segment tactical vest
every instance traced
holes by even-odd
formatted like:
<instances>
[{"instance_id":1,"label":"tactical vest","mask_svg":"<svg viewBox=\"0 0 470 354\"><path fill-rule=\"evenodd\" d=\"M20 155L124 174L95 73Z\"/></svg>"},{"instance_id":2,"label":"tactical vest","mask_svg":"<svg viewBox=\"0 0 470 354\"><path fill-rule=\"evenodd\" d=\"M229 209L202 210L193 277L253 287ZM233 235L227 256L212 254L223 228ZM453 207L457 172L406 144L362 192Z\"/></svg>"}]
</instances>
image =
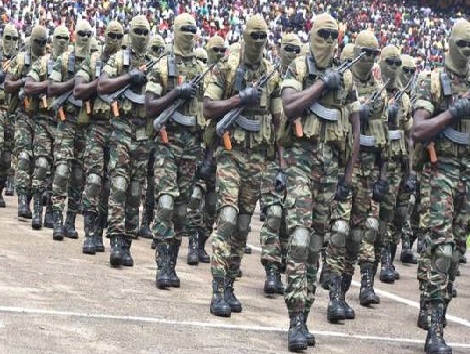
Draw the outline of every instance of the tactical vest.
<instances>
[{"instance_id":1,"label":"tactical vest","mask_svg":"<svg viewBox=\"0 0 470 354\"><path fill-rule=\"evenodd\" d=\"M186 81L190 81L196 76L203 73L205 69L205 65L194 57L193 56L191 65L186 66L183 62L177 63L174 55L170 54L162 58L158 64L163 87L163 94L168 93L180 84ZM203 114L203 106L204 80L211 75L208 73L204 78L195 97L184 104L179 108L173 120L180 124L190 127L194 127L199 131L204 129L207 123ZM195 117L195 124L189 124L189 122L193 122ZM182 117L186 119L178 119ZM188 124L183 123L188 121Z\"/></svg>"},{"instance_id":2,"label":"tactical vest","mask_svg":"<svg viewBox=\"0 0 470 354\"><path fill-rule=\"evenodd\" d=\"M388 135L389 144L388 153L388 158L408 156L407 134L411 130L413 122L412 118L410 117L411 113L411 106L410 100L408 94L404 93L398 103L399 110L396 117L398 125L393 128L389 126ZM389 104L393 104L393 98L394 94L390 93L388 99Z\"/></svg>"},{"instance_id":3,"label":"tactical vest","mask_svg":"<svg viewBox=\"0 0 470 354\"><path fill-rule=\"evenodd\" d=\"M61 55L61 68L62 82L68 81L69 79L73 78L80 69L82 65L83 61L78 59L73 52L66 52ZM66 116L77 117L77 123L87 123L87 119L83 115L83 103L79 100L75 100L72 93L64 107Z\"/></svg>"},{"instance_id":4,"label":"tactical vest","mask_svg":"<svg viewBox=\"0 0 470 354\"><path fill-rule=\"evenodd\" d=\"M232 143L252 148L263 146L272 147L274 143L274 135L271 110L271 96L278 87L279 83L279 77L277 73L268 80L267 84L263 86L261 95L259 105L249 105L244 108L239 119L231 127L229 133L232 139ZM224 58L220 61L225 62L222 70L225 70L226 85L223 99L227 99L248 87L257 81L265 75L269 74L274 69L267 59L263 58L258 69L254 70L249 68L241 62L240 58L242 51L229 55L228 58Z\"/></svg>"},{"instance_id":5,"label":"tactical vest","mask_svg":"<svg viewBox=\"0 0 470 354\"><path fill-rule=\"evenodd\" d=\"M100 99L98 95L95 95L95 99L93 101L92 114L92 118L100 120L110 119L111 115L111 110L109 104ZM90 82L100 77L103 68L106 63L98 52L92 54L89 58ZM82 111L79 115L87 115L86 111L86 107L82 107Z\"/></svg>"},{"instance_id":6,"label":"tactical vest","mask_svg":"<svg viewBox=\"0 0 470 354\"><path fill-rule=\"evenodd\" d=\"M349 112L346 105L348 93L352 90L353 84L352 73L348 70L343 74L344 85L341 89L327 92L309 107L301 118L302 127L305 138L313 140L317 140L323 143L329 143L343 145L348 137L349 125ZM312 86L324 72L316 67L313 57L309 55L296 58L294 62L296 67L296 71L298 75L297 80L301 82L304 90Z\"/></svg>"},{"instance_id":7,"label":"tactical vest","mask_svg":"<svg viewBox=\"0 0 470 354\"><path fill-rule=\"evenodd\" d=\"M16 58L16 71L17 79L25 78L28 74L31 67L31 57L30 53L20 52ZM24 94L21 94L22 89L21 88L19 94L12 95L9 104L8 113L13 114L18 109L24 113L24 109L23 102L21 105L19 104L20 96L24 96ZM24 97L20 98L24 100Z\"/></svg>"},{"instance_id":8,"label":"tactical vest","mask_svg":"<svg viewBox=\"0 0 470 354\"><path fill-rule=\"evenodd\" d=\"M435 106L435 115L447 110L452 103L470 90L470 70L465 78L461 78L453 74L444 68L436 68L431 73L431 98ZM450 124L441 132L436 140L435 145L437 156L444 156L455 157L468 156L470 149L470 116L466 116L457 121Z\"/></svg>"},{"instance_id":9,"label":"tactical vest","mask_svg":"<svg viewBox=\"0 0 470 354\"><path fill-rule=\"evenodd\" d=\"M27 102L27 106L25 108L26 113L31 117L36 117L37 115L46 116L51 116L50 108L53 101L53 97L48 97L44 94L39 95L26 96L25 100ZM42 81L47 80L48 76L52 73L53 65L54 63L51 58L51 55L48 53L38 59L40 64L39 69L39 80ZM44 103L44 96L47 99Z\"/></svg>"}]
</instances>

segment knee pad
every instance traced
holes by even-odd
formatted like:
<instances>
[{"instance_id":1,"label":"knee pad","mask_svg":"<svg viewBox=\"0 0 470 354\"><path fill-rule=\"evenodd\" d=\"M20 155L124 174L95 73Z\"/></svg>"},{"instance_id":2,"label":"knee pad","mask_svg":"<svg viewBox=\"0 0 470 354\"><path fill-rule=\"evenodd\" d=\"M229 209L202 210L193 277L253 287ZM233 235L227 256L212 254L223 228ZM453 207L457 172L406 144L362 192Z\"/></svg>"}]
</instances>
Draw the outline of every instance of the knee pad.
<instances>
[{"instance_id":1,"label":"knee pad","mask_svg":"<svg viewBox=\"0 0 470 354\"><path fill-rule=\"evenodd\" d=\"M205 200L205 208L207 213L211 215L212 215L216 214L217 194L212 192L208 193L206 193Z\"/></svg>"},{"instance_id":2,"label":"knee pad","mask_svg":"<svg viewBox=\"0 0 470 354\"><path fill-rule=\"evenodd\" d=\"M331 236L329 242L334 246L337 248L344 248L346 245L346 239L349 232L350 227L348 222L344 220L337 220L333 223L332 227L332 231Z\"/></svg>"},{"instance_id":3,"label":"knee pad","mask_svg":"<svg viewBox=\"0 0 470 354\"><path fill-rule=\"evenodd\" d=\"M124 202L126 197L127 185L128 184L125 178L121 176L117 176L117 177L113 179L113 186L114 198L118 201L120 202Z\"/></svg>"},{"instance_id":4,"label":"knee pad","mask_svg":"<svg viewBox=\"0 0 470 354\"><path fill-rule=\"evenodd\" d=\"M96 196L100 194L101 188L101 178L98 174L92 173L87 176L86 185L86 189L89 195L91 195Z\"/></svg>"},{"instance_id":5,"label":"knee pad","mask_svg":"<svg viewBox=\"0 0 470 354\"><path fill-rule=\"evenodd\" d=\"M49 165L48 160L44 157L38 157L35 162L36 178L41 181L44 181L46 177L47 173L49 169Z\"/></svg>"},{"instance_id":6,"label":"knee pad","mask_svg":"<svg viewBox=\"0 0 470 354\"><path fill-rule=\"evenodd\" d=\"M239 214L237 222L237 230L240 235L244 235L246 237L248 234L252 216L251 214Z\"/></svg>"},{"instance_id":7,"label":"knee pad","mask_svg":"<svg viewBox=\"0 0 470 354\"><path fill-rule=\"evenodd\" d=\"M54 180L54 184L64 189L67 185L68 179L68 174L69 170L67 165L65 164L60 164L56 167L55 171Z\"/></svg>"},{"instance_id":8,"label":"knee pad","mask_svg":"<svg viewBox=\"0 0 470 354\"><path fill-rule=\"evenodd\" d=\"M434 250L431 257L431 265L432 269L438 271L436 272L447 274L451 265L452 259L453 249L452 245L438 245Z\"/></svg>"},{"instance_id":9,"label":"knee pad","mask_svg":"<svg viewBox=\"0 0 470 354\"><path fill-rule=\"evenodd\" d=\"M228 206L220 209L218 217L217 228L217 233L219 233L223 236L228 238L228 237L232 236L234 232L237 225L237 218L238 214L236 208Z\"/></svg>"},{"instance_id":10,"label":"knee pad","mask_svg":"<svg viewBox=\"0 0 470 354\"><path fill-rule=\"evenodd\" d=\"M174 221L175 229L180 230L184 229L186 217L187 211L187 204L180 204L175 207Z\"/></svg>"},{"instance_id":11,"label":"knee pad","mask_svg":"<svg viewBox=\"0 0 470 354\"><path fill-rule=\"evenodd\" d=\"M174 206L174 201L173 197L167 194L164 194L159 197L158 202L158 215L161 220L168 222L168 223L172 221L173 212Z\"/></svg>"},{"instance_id":12,"label":"knee pad","mask_svg":"<svg viewBox=\"0 0 470 354\"><path fill-rule=\"evenodd\" d=\"M349 236L346 241L346 246L347 250L351 255L356 256L360 250L360 246L362 233L361 229L354 229L350 232Z\"/></svg>"},{"instance_id":13,"label":"knee pad","mask_svg":"<svg viewBox=\"0 0 470 354\"><path fill-rule=\"evenodd\" d=\"M200 207L203 195L203 192L200 186L199 185L195 185L193 188L193 190L191 196L189 200L189 204L188 204L190 209L195 210L199 209Z\"/></svg>"},{"instance_id":14,"label":"knee pad","mask_svg":"<svg viewBox=\"0 0 470 354\"><path fill-rule=\"evenodd\" d=\"M378 220L374 218L367 218L365 222L365 229L363 235L364 235L364 239L370 243L374 243L377 237L379 224Z\"/></svg>"},{"instance_id":15,"label":"knee pad","mask_svg":"<svg viewBox=\"0 0 470 354\"><path fill-rule=\"evenodd\" d=\"M273 230L276 232L278 232L280 228L282 217L282 207L279 205L273 205L269 207L268 207L266 211L266 223L269 229Z\"/></svg>"},{"instance_id":16,"label":"knee pad","mask_svg":"<svg viewBox=\"0 0 470 354\"><path fill-rule=\"evenodd\" d=\"M296 227L290 241L290 245L289 250L290 256L294 262L298 263L307 262L309 244L310 242L310 234L307 228L303 227Z\"/></svg>"},{"instance_id":17,"label":"knee pad","mask_svg":"<svg viewBox=\"0 0 470 354\"><path fill-rule=\"evenodd\" d=\"M30 168L30 157L26 152L22 152L18 155L18 159L17 163L18 169L23 170L29 170Z\"/></svg>"}]
</instances>

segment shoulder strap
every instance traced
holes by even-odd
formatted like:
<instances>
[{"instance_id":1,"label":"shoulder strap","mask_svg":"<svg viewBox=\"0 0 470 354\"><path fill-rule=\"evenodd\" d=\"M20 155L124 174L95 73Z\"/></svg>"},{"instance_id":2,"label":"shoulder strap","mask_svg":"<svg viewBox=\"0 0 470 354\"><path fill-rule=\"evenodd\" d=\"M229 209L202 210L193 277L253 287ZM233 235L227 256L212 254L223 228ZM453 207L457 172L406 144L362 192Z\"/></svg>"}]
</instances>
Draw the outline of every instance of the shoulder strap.
<instances>
[{"instance_id":1,"label":"shoulder strap","mask_svg":"<svg viewBox=\"0 0 470 354\"><path fill-rule=\"evenodd\" d=\"M441 100L441 79L440 81L441 70L438 68L436 68L431 71L431 95L434 101L436 102L440 102Z\"/></svg>"}]
</instances>

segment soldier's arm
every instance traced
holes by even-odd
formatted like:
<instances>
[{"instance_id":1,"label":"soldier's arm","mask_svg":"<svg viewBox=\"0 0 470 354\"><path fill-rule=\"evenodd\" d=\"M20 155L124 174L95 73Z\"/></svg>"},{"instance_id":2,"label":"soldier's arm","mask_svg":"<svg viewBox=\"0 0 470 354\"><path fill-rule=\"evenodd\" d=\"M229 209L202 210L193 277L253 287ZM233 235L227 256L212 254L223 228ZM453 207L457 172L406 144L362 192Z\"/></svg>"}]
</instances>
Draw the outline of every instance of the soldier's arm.
<instances>
[{"instance_id":1,"label":"soldier's arm","mask_svg":"<svg viewBox=\"0 0 470 354\"><path fill-rule=\"evenodd\" d=\"M41 82L40 73L40 69L41 59L35 62L32 66L28 75L26 78L24 88L24 93L27 95L36 95L44 93L47 93L48 81L43 79Z\"/></svg>"},{"instance_id":2,"label":"soldier's arm","mask_svg":"<svg viewBox=\"0 0 470 354\"><path fill-rule=\"evenodd\" d=\"M25 84L25 78L19 78L19 79L10 74L7 74L4 85L5 92L12 94L14 94L18 92Z\"/></svg>"},{"instance_id":3,"label":"soldier's arm","mask_svg":"<svg viewBox=\"0 0 470 354\"><path fill-rule=\"evenodd\" d=\"M84 78L80 76L76 76L75 78L74 89L73 94L75 98L81 100L85 100L89 98L94 95L97 91L98 83L98 79L96 79L90 82L86 82Z\"/></svg>"},{"instance_id":4,"label":"soldier's arm","mask_svg":"<svg viewBox=\"0 0 470 354\"><path fill-rule=\"evenodd\" d=\"M413 119L413 125L411 133L411 137L415 143L429 141L447 126L453 119L451 115L448 110L445 111L434 117L432 115L429 111L423 108L418 108L415 112Z\"/></svg>"},{"instance_id":5,"label":"soldier's arm","mask_svg":"<svg viewBox=\"0 0 470 354\"><path fill-rule=\"evenodd\" d=\"M98 80L97 87L97 91L99 95L113 93L124 87L131 82L131 77L128 73L115 77L110 77L107 73L103 73Z\"/></svg>"},{"instance_id":6,"label":"soldier's arm","mask_svg":"<svg viewBox=\"0 0 470 354\"><path fill-rule=\"evenodd\" d=\"M74 84L75 78L72 78L64 82L59 82L49 79L48 82L47 91L47 95L51 97L58 96L66 92L70 91L74 88Z\"/></svg>"},{"instance_id":7,"label":"soldier's arm","mask_svg":"<svg viewBox=\"0 0 470 354\"><path fill-rule=\"evenodd\" d=\"M358 113L353 113L349 115L349 121L351 124L353 136L353 139L351 155L348 159L346 164L344 176L344 180L348 185L352 185L352 179L354 166L357 160L359 155L360 145L360 119Z\"/></svg>"}]
</instances>

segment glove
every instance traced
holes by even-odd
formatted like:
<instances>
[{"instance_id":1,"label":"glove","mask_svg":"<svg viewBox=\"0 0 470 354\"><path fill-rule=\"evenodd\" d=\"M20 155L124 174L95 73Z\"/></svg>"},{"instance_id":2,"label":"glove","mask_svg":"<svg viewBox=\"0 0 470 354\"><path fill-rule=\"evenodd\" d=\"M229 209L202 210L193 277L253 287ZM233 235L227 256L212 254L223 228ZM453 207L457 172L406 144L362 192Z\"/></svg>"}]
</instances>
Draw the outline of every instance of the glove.
<instances>
[{"instance_id":1,"label":"glove","mask_svg":"<svg viewBox=\"0 0 470 354\"><path fill-rule=\"evenodd\" d=\"M5 80L6 75L5 74L3 70L0 70L0 84L4 82Z\"/></svg>"},{"instance_id":2,"label":"glove","mask_svg":"<svg viewBox=\"0 0 470 354\"><path fill-rule=\"evenodd\" d=\"M406 193L412 193L416 192L417 188L418 181L417 180L417 176L413 174L412 174L407 177L404 184L404 188Z\"/></svg>"},{"instance_id":3,"label":"glove","mask_svg":"<svg viewBox=\"0 0 470 354\"><path fill-rule=\"evenodd\" d=\"M449 112L454 120L459 120L464 117L468 117L470 114L470 99L462 98L464 99L458 99L448 108Z\"/></svg>"},{"instance_id":4,"label":"glove","mask_svg":"<svg viewBox=\"0 0 470 354\"><path fill-rule=\"evenodd\" d=\"M395 103L390 105L387 108L387 113L388 121L391 122L395 122L398 112L399 108Z\"/></svg>"},{"instance_id":5,"label":"glove","mask_svg":"<svg viewBox=\"0 0 470 354\"><path fill-rule=\"evenodd\" d=\"M331 69L327 69L323 75L323 76L319 79L323 81L325 85L325 89L328 91L335 90L339 89L342 81L342 74L337 70Z\"/></svg>"},{"instance_id":6,"label":"glove","mask_svg":"<svg viewBox=\"0 0 470 354\"><path fill-rule=\"evenodd\" d=\"M370 105L368 104L362 104L360 105L359 116L361 121L368 121L370 117L372 110Z\"/></svg>"},{"instance_id":7,"label":"glove","mask_svg":"<svg viewBox=\"0 0 470 354\"><path fill-rule=\"evenodd\" d=\"M178 95L180 98L189 99L193 97L197 94L198 86L196 83L190 82L185 82L176 88Z\"/></svg>"},{"instance_id":8,"label":"glove","mask_svg":"<svg viewBox=\"0 0 470 354\"><path fill-rule=\"evenodd\" d=\"M287 180L286 176L282 170L283 169L279 169L274 179L273 183L275 191L279 193L285 191L286 187Z\"/></svg>"},{"instance_id":9,"label":"glove","mask_svg":"<svg viewBox=\"0 0 470 354\"><path fill-rule=\"evenodd\" d=\"M388 181L379 180L378 181L374 183L373 190L372 198L374 201L379 202L383 201L383 200L385 196L388 192Z\"/></svg>"},{"instance_id":10,"label":"glove","mask_svg":"<svg viewBox=\"0 0 470 354\"><path fill-rule=\"evenodd\" d=\"M258 103L260 99L261 93L262 92L260 88L256 87L250 87L243 90L238 93L242 105L245 105L254 103Z\"/></svg>"},{"instance_id":11,"label":"glove","mask_svg":"<svg viewBox=\"0 0 470 354\"><path fill-rule=\"evenodd\" d=\"M352 190L352 186L348 184L343 179L338 182L336 191L335 196L335 200L340 201L346 201L349 196L350 195Z\"/></svg>"},{"instance_id":12,"label":"glove","mask_svg":"<svg viewBox=\"0 0 470 354\"><path fill-rule=\"evenodd\" d=\"M137 86L145 84L147 80L146 78L146 74L141 70L137 68L134 68L129 71L130 79L131 77L130 83L133 85Z\"/></svg>"}]
</instances>

